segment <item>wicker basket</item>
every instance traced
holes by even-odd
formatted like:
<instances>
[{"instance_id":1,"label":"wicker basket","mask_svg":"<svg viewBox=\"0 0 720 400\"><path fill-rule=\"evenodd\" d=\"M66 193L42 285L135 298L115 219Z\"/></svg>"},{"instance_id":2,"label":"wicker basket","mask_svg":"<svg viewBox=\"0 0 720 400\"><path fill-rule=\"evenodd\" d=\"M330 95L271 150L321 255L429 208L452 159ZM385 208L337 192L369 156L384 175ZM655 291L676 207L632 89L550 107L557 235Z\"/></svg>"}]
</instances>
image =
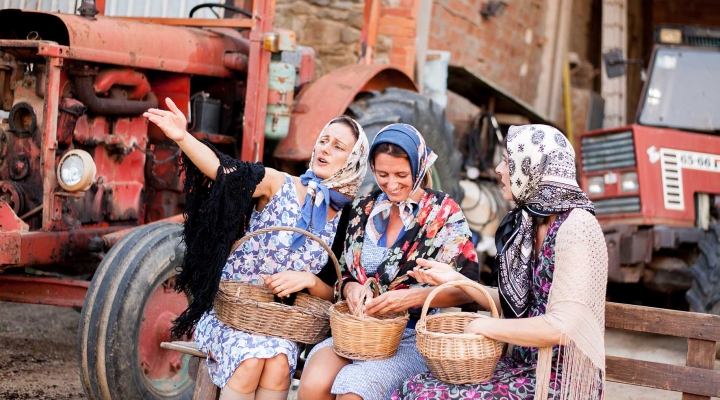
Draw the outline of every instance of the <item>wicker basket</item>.
<instances>
[{"instance_id":1,"label":"wicker basket","mask_svg":"<svg viewBox=\"0 0 720 400\"><path fill-rule=\"evenodd\" d=\"M438 292L451 287L469 286L475 288L484 294L490 304L492 318L498 318L498 312L494 302L488 292L480 285L472 281L456 281L444 284L434 289L427 298L422 309L421 317L416 326L417 348L425 360L434 376L442 381L453 384L459 384L480 383L488 380L493 376L496 365L503 352L504 343L479 335L463 333L468 324L477 318L488 318L479 314L462 312L443 313L427 316L428 307Z\"/></svg>"},{"instance_id":2,"label":"wicker basket","mask_svg":"<svg viewBox=\"0 0 720 400\"><path fill-rule=\"evenodd\" d=\"M239 330L254 334L277 337L308 344L315 344L329 337L330 328L328 311L332 303L323 299L303 293L298 293L293 306L287 305L275 302L272 290L264 286L234 281L222 281L215 299L214 311L219 320ZM243 237L234 244L232 251L238 248L242 243L255 236L272 231L286 230L300 233L318 242L328 253L334 265L339 280L341 275L339 264L331 249L316 236L306 231L292 227L272 227L258 230Z\"/></svg>"},{"instance_id":3,"label":"wicker basket","mask_svg":"<svg viewBox=\"0 0 720 400\"><path fill-rule=\"evenodd\" d=\"M351 315L347 301L341 301L331 306L329 312L335 352L341 356L353 360L380 360L392 357L396 353L409 318L407 312L386 314L375 317L362 316L362 307L358 306ZM362 289L367 289L372 282L376 283L375 278L368 278ZM378 288L375 284L375 296L378 296ZM361 304L367 299L363 298Z\"/></svg>"}]
</instances>

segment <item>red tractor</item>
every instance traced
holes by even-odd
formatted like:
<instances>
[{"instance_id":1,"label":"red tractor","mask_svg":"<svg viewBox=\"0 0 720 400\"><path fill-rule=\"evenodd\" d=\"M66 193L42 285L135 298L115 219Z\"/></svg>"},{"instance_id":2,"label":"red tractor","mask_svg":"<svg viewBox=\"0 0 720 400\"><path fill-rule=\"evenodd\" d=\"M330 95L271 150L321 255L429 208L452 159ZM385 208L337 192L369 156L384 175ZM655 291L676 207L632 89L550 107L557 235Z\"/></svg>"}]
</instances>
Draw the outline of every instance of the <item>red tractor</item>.
<instances>
[{"instance_id":1,"label":"red tractor","mask_svg":"<svg viewBox=\"0 0 720 400\"><path fill-rule=\"evenodd\" d=\"M419 94L412 79L389 65L353 65L334 71L312 83L314 50L295 45L292 33L273 30L274 1L255 0L251 11L230 7L240 18L215 20L106 18L99 14L93 1L84 1L79 15L8 10L0 11L0 108L9 114L0 124L0 300L74 307L82 311L77 347L83 385L89 399L190 399L193 389L188 356L159 348L161 342L168 341L171 322L187 306L187 295L173 291L173 281L185 247L180 241L183 201L178 162L179 149L141 115L149 107L164 107L164 98L169 97L190 117L189 132L244 160L262 160L293 172L306 166L317 134L329 119L347 112L363 125L371 139L382 126L395 121L415 124L444 161L437 169L435 182L442 182L444 190L458 196L461 155L453 147L453 128L445 119L443 109Z\"/></svg>"},{"instance_id":2,"label":"red tractor","mask_svg":"<svg viewBox=\"0 0 720 400\"><path fill-rule=\"evenodd\" d=\"M580 136L582 186L594 202L598 218L604 228L610 259L609 278L611 282L639 283L652 291L668 294L684 293L692 311L720 315L720 29L685 26L660 26L655 33L655 43L641 100L634 124L618 128L588 132ZM609 75L623 62L606 57Z\"/></svg>"}]
</instances>

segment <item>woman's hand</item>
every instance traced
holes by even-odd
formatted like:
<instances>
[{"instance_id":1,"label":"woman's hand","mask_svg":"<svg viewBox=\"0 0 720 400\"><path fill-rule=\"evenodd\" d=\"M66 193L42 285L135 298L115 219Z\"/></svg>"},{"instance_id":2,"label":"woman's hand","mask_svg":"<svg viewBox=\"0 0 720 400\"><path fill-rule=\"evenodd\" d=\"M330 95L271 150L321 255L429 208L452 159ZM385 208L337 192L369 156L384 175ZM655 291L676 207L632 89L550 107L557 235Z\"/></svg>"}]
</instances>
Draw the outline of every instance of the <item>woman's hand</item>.
<instances>
[{"instance_id":1,"label":"woman's hand","mask_svg":"<svg viewBox=\"0 0 720 400\"><path fill-rule=\"evenodd\" d=\"M285 271L268 276L260 276L263 277L265 286L271 289L276 296L281 297L286 297L293 293L298 292L304 289L313 287L316 283L317 277L310 272L298 271Z\"/></svg>"},{"instance_id":2,"label":"woman's hand","mask_svg":"<svg viewBox=\"0 0 720 400\"><path fill-rule=\"evenodd\" d=\"M464 333L468 334L472 334L485 336L484 330L485 326L489 319L490 318L476 318L468 324L466 328Z\"/></svg>"},{"instance_id":3,"label":"woman's hand","mask_svg":"<svg viewBox=\"0 0 720 400\"><path fill-rule=\"evenodd\" d=\"M363 301L363 285L356 282L350 282L344 285L344 292L343 294L347 302L350 312L353 314L357 306L362 306L361 302ZM370 288L366 288L365 291L367 294L367 299L369 300L373 298L373 293Z\"/></svg>"},{"instance_id":4,"label":"woman's hand","mask_svg":"<svg viewBox=\"0 0 720 400\"><path fill-rule=\"evenodd\" d=\"M429 284L434 286L438 286L448 282L468 279L449 265L435 261L423 259L417 259L417 265L420 266L407 273L419 282Z\"/></svg>"},{"instance_id":5,"label":"woman's hand","mask_svg":"<svg viewBox=\"0 0 720 400\"><path fill-rule=\"evenodd\" d=\"M381 295L366 302L364 312L368 316L380 315L389 313L405 311L413 305L407 304L407 300L410 289L403 289L401 290L391 290L386 292Z\"/></svg>"},{"instance_id":6,"label":"woman's hand","mask_svg":"<svg viewBox=\"0 0 720 400\"><path fill-rule=\"evenodd\" d=\"M169 138L176 142L179 142L183 140L187 134L187 119L170 98L166 98L165 102L170 111L152 108L145 112L143 116L147 118L161 129L165 134Z\"/></svg>"}]
</instances>

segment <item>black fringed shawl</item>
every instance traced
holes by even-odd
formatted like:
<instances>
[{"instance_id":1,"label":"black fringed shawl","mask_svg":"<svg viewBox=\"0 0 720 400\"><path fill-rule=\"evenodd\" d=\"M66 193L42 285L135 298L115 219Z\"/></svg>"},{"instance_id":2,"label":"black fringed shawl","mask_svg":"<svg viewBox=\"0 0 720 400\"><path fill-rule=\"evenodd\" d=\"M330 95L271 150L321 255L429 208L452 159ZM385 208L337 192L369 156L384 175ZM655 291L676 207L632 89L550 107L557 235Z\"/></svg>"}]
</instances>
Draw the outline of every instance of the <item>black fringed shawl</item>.
<instances>
[{"instance_id":1,"label":"black fringed shawl","mask_svg":"<svg viewBox=\"0 0 720 400\"><path fill-rule=\"evenodd\" d=\"M190 301L188 308L174 321L171 331L175 337L190 336L195 325L204 313L212 309L223 269L234 242L244 235L252 208L252 194L265 175L265 167L260 163L244 162L230 157L221 153L207 141L201 141L218 155L220 162L215 182L208 178L183 153L181 169L185 174L184 182L185 206L185 220L183 228L183 240L187 246L179 274L176 279L175 289L180 292L184 291L188 294Z\"/></svg>"}]
</instances>

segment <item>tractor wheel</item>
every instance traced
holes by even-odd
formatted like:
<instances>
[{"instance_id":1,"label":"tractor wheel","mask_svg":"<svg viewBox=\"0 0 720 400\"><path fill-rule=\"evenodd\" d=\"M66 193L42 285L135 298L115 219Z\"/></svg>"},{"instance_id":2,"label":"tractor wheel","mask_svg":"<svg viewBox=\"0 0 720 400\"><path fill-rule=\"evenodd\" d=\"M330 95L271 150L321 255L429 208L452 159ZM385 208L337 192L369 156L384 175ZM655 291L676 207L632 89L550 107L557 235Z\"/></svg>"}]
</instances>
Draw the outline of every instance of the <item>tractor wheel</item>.
<instances>
[{"instance_id":1,"label":"tractor wheel","mask_svg":"<svg viewBox=\"0 0 720 400\"><path fill-rule=\"evenodd\" d=\"M698 245L700 251L700 255L695 264L691 266L691 271L695 280L686 295L691 311L695 312L720 315L720 223L711 223L707 235ZM717 358L720 358L720 346L717 347Z\"/></svg>"},{"instance_id":2,"label":"tractor wheel","mask_svg":"<svg viewBox=\"0 0 720 400\"><path fill-rule=\"evenodd\" d=\"M445 112L443 108L421 94L403 89L389 88L382 92L368 92L357 98L350 106L347 113L357 120L365 131L371 144L379 130L392 123L405 123L414 126L423 136L428 146L438 155L438 159L433 166L433 188L444 191L460 204L462 200L462 190L459 185L459 173L462 162L462 156L455 146L454 126L445 119ZM369 168L368 174L363 184L362 192L367 193L376 183Z\"/></svg>"},{"instance_id":3,"label":"tractor wheel","mask_svg":"<svg viewBox=\"0 0 720 400\"><path fill-rule=\"evenodd\" d=\"M169 223L159 223L137 228L117 243L106 255L92 279L84 304L79 325L78 342L78 357L83 385L88 398L92 400L145 399L192 399L194 384L189 375L190 356L160 348L161 342L170 340L171 321L185 309L188 303L187 295L174 292L174 278L184 253L184 246L180 243L182 225Z\"/></svg>"}]
</instances>

